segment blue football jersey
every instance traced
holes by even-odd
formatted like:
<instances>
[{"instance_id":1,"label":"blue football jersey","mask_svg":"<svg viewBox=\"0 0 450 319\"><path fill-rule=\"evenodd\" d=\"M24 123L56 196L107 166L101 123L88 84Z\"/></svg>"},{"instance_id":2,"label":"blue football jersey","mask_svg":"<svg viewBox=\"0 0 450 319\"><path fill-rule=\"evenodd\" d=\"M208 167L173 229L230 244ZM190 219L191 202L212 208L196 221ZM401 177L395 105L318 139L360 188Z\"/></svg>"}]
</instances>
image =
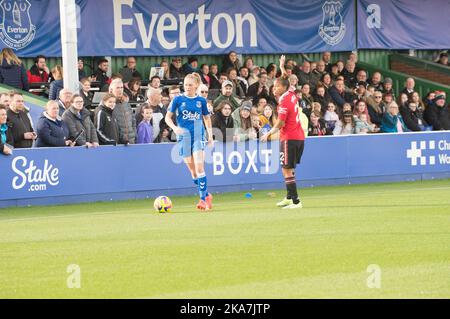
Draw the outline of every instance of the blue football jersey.
<instances>
[{"instance_id":1,"label":"blue football jersey","mask_svg":"<svg viewBox=\"0 0 450 319\"><path fill-rule=\"evenodd\" d=\"M177 124L180 127L188 131L193 136L204 136L204 129L202 117L204 115L208 115L210 114L207 107L207 103L206 99L200 96L190 97L183 94L175 97L169 106L168 110L176 114Z\"/></svg>"}]
</instances>

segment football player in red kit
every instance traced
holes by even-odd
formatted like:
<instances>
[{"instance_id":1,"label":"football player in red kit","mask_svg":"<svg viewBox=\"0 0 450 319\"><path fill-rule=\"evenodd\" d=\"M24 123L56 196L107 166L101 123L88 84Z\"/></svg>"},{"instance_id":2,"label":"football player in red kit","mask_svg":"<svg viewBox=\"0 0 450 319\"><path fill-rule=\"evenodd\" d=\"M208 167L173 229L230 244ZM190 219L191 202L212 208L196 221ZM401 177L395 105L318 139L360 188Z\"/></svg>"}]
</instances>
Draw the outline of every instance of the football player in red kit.
<instances>
[{"instance_id":1,"label":"football player in red kit","mask_svg":"<svg viewBox=\"0 0 450 319\"><path fill-rule=\"evenodd\" d=\"M265 142L270 135L280 130L280 161L287 191L287 196L281 202L277 203L277 207L283 207L283 209L289 209L302 208L302 204L298 196L295 175L295 166L300 163L301 157L303 153L305 136L300 121L298 100L294 92L289 90L290 85L287 79L279 78L275 80L273 90L275 95L279 102L277 109L278 113L278 119L276 123L269 132L261 137L261 141Z\"/></svg>"}]
</instances>

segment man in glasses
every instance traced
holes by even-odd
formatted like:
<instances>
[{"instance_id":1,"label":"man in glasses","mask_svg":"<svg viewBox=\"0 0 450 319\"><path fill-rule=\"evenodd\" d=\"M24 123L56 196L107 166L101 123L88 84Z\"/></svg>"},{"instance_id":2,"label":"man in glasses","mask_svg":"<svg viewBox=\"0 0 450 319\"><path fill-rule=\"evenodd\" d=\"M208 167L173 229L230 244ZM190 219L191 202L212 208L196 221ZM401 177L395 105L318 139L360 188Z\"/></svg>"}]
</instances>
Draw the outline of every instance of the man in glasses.
<instances>
[{"instance_id":1,"label":"man in glasses","mask_svg":"<svg viewBox=\"0 0 450 319\"><path fill-rule=\"evenodd\" d=\"M174 57L172 60L170 67L169 75L170 79L180 79L184 78L186 74L185 73L183 70L182 65L182 59L179 57Z\"/></svg>"}]
</instances>

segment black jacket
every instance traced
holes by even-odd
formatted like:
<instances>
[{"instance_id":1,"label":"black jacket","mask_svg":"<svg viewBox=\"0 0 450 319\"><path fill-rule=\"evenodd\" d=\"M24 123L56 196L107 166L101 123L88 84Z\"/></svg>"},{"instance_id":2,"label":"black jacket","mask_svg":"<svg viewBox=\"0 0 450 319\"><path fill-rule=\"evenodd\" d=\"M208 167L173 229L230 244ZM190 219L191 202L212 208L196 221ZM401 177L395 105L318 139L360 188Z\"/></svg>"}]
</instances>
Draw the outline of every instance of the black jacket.
<instances>
[{"instance_id":1,"label":"black jacket","mask_svg":"<svg viewBox=\"0 0 450 319\"><path fill-rule=\"evenodd\" d=\"M251 98L254 102L261 98L265 98L267 100L269 97L269 92L266 86L264 85L263 89L260 94L258 94L259 86L260 88L260 83L258 82L256 82L249 86L247 93L247 97Z\"/></svg>"},{"instance_id":2,"label":"black jacket","mask_svg":"<svg viewBox=\"0 0 450 319\"><path fill-rule=\"evenodd\" d=\"M425 121L423 117L423 113L418 109L417 108L414 112L408 107L400 107L400 112L406 125L409 130L414 131L420 131L422 130L420 126L419 125L427 126L428 125L426 121Z\"/></svg>"},{"instance_id":3,"label":"black jacket","mask_svg":"<svg viewBox=\"0 0 450 319\"><path fill-rule=\"evenodd\" d=\"M426 109L424 113L424 118L428 124L433 126L433 130L450 130L450 114L447 106L445 105L442 107L437 106L435 103L431 103Z\"/></svg>"},{"instance_id":4,"label":"black jacket","mask_svg":"<svg viewBox=\"0 0 450 319\"><path fill-rule=\"evenodd\" d=\"M114 115L113 114L113 110L104 106L104 105L100 104L96 109L95 116L95 126L99 140L99 144L104 145L115 145L120 143L119 138L119 125Z\"/></svg>"},{"instance_id":5,"label":"black jacket","mask_svg":"<svg viewBox=\"0 0 450 319\"><path fill-rule=\"evenodd\" d=\"M24 133L30 132L34 132L31 121L28 111L19 111L18 113L14 112L10 109L7 110L7 116L10 127L13 134L14 144L13 146L16 148L31 148L34 140L26 140L24 137Z\"/></svg>"},{"instance_id":6,"label":"black jacket","mask_svg":"<svg viewBox=\"0 0 450 319\"><path fill-rule=\"evenodd\" d=\"M171 79L179 79L184 78L186 74L185 74L183 69L181 66L178 70L173 64L170 64L169 73L170 80Z\"/></svg>"},{"instance_id":7,"label":"black jacket","mask_svg":"<svg viewBox=\"0 0 450 319\"><path fill-rule=\"evenodd\" d=\"M381 126L381 122L385 111L386 111L384 104L381 104L380 108L381 108L383 112L379 113L376 111L374 107L370 104L368 104L367 107L371 122L374 124L378 125L376 126Z\"/></svg>"},{"instance_id":8,"label":"black jacket","mask_svg":"<svg viewBox=\"0 0 450 319\"><path fill-rule=\"evenodd\" d=\"M222 134L222 141L224 142L233 141L233 132L228 132L232 134L229 134L227 136L226 131L228 129L233 129L234 127L234 123L233 119L231 115L227 118L223 116L222 112L219 111L212 116L212 124L213 130L220 130ZM218 136L214 136L214 140L218 138Z\"/></svg>"},{"instance_id":9,"label":"black jacket","mask_svg":"<svg viewBox=\"0 0 450 319\"><path fill-rule=\"evenodd\" d=\"M210 79L210 85L209 89L216 89L220 90L221 89L221 85L218 78L210 73L209 75Z\"/></svg>"}]
</instances>

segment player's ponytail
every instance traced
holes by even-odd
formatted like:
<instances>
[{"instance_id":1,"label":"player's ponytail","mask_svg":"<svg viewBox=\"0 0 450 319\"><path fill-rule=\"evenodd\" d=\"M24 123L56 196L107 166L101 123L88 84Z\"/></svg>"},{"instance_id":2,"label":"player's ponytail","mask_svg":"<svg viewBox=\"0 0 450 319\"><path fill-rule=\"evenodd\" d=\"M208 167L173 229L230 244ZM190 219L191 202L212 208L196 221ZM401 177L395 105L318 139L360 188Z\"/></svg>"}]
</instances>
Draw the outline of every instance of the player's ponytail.
<instances>
[{"instance_id":1,"label":"player's ponytail","mask_svg":"<svg viewBox=\"0 0 450 319\"><path fill-rule=\"evenodd\" d=\"M185 76L185 80L188 79L190 79L194 81L196 85L196 87L200 87L198 86L202 83L200 75L197 73L191 73Z\"/></svg>"}]
</instances>

